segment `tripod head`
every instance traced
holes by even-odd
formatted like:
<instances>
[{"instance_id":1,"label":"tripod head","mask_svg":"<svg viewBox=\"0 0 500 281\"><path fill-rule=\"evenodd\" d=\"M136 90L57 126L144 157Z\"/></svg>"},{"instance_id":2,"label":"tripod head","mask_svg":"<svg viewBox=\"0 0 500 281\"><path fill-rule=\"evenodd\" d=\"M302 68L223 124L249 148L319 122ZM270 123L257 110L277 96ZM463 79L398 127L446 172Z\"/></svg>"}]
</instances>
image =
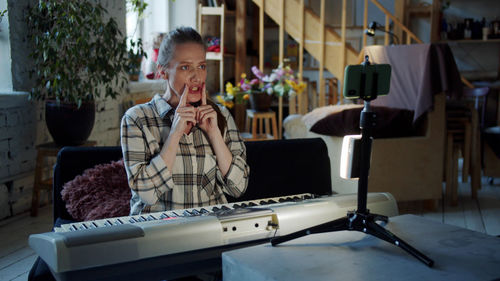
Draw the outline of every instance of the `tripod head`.
<instances>
[{"instance_id":1,"label":"tripod head","mask_svg":"<svg viewBox=\"0 0 500 281\"><path fill-rule=\"evenodd\" d=\"M345 76L343 92L346 99L362 99L366 101L370 101L375 99L379 96L386 95L389 93L390 88L391 66L388 64L371 64L367 55L364 61L361 65L348 65L345 69L344 78Z\"/></svg>"}]
</instances>

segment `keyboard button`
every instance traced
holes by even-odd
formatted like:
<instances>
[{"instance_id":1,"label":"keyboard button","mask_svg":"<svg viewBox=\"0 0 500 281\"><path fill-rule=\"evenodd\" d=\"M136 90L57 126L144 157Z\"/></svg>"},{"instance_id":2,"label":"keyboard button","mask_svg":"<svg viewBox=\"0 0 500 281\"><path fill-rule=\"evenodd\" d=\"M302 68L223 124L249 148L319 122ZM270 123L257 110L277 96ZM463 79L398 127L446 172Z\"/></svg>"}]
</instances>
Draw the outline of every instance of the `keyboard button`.
<instances>
[{"instance_id":1,"label":"keyboard button","mask_svg":"<svg viewBox=\"0 0 500 281\"><path fill-rule=\"evenodd\" d=\"M153 216L153 215L149 215L147 218L148 221L156 220L158 219Z\"/></svg>"},{"instance_id":2,"label":"keyboard button","mask_svg":"<svg viewBox=\"0 0 500 281\"><path fill-rule=\"evenodd\" d=\"M204 214L211 213L209 211L204 208L202 208L201 210L200 208L200 213Z\"/></svg>"},{"instance_id":3,"label":"keyboard button","mask_svg":"<svg viewBox=\"0 0 500 281\"><path fill-rule=\"evenodd\" d=\"M250 201L249 206L258 206L256 203L252 202L251 203Z\"/></svg>"},{"instance_id":4,"label":"keyboard button","mask_svg":"<svg viewBox=\"0 0 500 281\"><path fill-rule=\"evenodd\" d=\"M230 208L224 205L220 208L223 210L232 210Z\"/></svg>"},{"instance_id":5,"label":"keyboard button","mask_svg":"<svg viewBox=\"0 0 500 281\"><path fill-rule=\"evenodd\" d=\"M191 213L195 216L197 216L201 215L201 214L198 210L194 209L190 211L192 212Z\"/></svg>"},{"instance_id":6,"label":"keyboard button","mask_svg":"<svg viewBox=\"0 0 500 281\"><path fill-rule=\"evenodd\" d=\"M188 216L186 217L193 216L193 214L187 210L186 209L183 213L183 216Z\"/></svg>"},{"instance_id":7,"label":"keyboard button","mask_svg":"<svg viewBox=\"0 0 500 281\"><path fill-rule=\"evenodd\" d=\"M269 203L267 201L263 200L262 200L258 203L261 205L266 205Z\"/></svg>"},{"instance_id":8,"label":"keyboard button","mask_svg":"<svg viewBox=\"0 0 500 281\"><path fill-rule=\"evenodd\" d=\"M233 204L232 208L233 207L235 209L242 208L242 206L238 204Z\"/></svg>"},{"instance_id":9,"label":"keyboard button","mask_svg":"<svg viewBox=\"0 0 500 281\"><path fill-rule=\"evenodd\" d=\"M160 216L160 219L169 218L169 217L166 213L162 213Z\"/></svg>"},{"instance_id":10,"label":"keyboard button","mask_svg":"<svg viewBox=\"0 0 500 281\"><path fill-rule=\"evenodd\" d=\"M213 207L212 210L214 212L220 211L220 208L216 207Z\"/></svg>"},{"instance_id":11,"label":"keyboard button","mask_svg":"<svg viewBox=\"0 0 500 281\"><path fill-rule=\"evenodd\" d=\"M249 206L245 203L241 203L240 206L244 208Z\"/></svg>"}]
</instances>

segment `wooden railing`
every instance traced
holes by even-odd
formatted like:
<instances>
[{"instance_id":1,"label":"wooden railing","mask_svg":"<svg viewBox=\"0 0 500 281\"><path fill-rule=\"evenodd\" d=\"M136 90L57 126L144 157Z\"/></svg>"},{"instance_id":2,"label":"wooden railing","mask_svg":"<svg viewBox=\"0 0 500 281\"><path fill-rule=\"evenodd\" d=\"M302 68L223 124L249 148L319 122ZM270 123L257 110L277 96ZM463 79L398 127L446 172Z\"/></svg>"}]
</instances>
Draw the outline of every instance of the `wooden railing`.
<instances>
[{"instance_id":1,"label":"wooden railing","mask_svg":"<svg viewBox=\"0 0 500 281\"><path fill-rule=\"evenodd\" d=\"M393 15L376 0L370 0L373 4L379 8L385 15L385 36L384 45L389 45L390 27L390 19L399 27L406 32L406 37L405 44L411 44L413 39L417 43L422 43L424 42L420 39L412 32L398 19ZM364 0L364 11L363 30L366 30L368 26L367 22L368 14L368 0ZM363 33L363 47L367 46L366 45L367 37L366 33ZM402 40L399 44L403 44Z\"/></svg>"}]
</instances>

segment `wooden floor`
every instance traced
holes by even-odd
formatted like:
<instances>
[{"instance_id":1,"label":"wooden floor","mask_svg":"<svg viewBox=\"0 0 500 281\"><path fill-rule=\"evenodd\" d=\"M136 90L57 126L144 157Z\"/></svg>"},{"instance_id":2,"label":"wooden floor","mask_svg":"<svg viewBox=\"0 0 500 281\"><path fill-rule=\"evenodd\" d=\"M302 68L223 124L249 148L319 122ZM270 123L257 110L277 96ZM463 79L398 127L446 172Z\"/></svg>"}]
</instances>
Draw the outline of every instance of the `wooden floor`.
<instances>
[{"instance_id":1,"label":"wooden floor","mask_svg":"<svg viewBox=\"0 0 500 281\"><path fill-rule=\"evenodd\" d=\"M488 185L486 178L483 178L481 191L479 189L477 201L470 198L470 184L462 183L459 184L459 204L455 207L451 207L444 202L440 202L437 210L432 212L424 211L422 207L416 203L412 203L401 206L400 214L410 213L422 216L433 220L466 228L488 234L496 236L500 235L500 180L496 179L495 185ZM0 280L27 280L28 273L36 257L35 253L28 246L27 242L29 234L51 231L52 221L52 211L51 206L45 206L40 209L38 218L31 218L28 213L11 218L0 222Z\"/></svg>"}]
</instances>

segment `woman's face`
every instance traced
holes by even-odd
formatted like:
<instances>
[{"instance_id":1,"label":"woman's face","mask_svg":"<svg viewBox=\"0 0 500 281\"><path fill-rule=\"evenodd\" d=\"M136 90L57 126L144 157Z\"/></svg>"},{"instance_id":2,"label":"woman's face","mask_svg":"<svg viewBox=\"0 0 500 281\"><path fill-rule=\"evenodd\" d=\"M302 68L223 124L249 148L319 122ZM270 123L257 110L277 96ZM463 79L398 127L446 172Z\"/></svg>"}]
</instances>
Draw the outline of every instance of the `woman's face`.
<instances>
[{"instance_id":1,"label":"woman's face","mask_svg":"<svg viewBox=\"0 0 500 281\"><path fill-rule=\"evenodd\" d=\"M184 43L176 46L172 58L169 63L165 73L171 90L173 90L172 101L178 102L184 90L184 86L188 88L187 103L195 103L201 101L202 89L206 80L206 53L202 45L195 43Z\"/></svg>"}]
</instances>

